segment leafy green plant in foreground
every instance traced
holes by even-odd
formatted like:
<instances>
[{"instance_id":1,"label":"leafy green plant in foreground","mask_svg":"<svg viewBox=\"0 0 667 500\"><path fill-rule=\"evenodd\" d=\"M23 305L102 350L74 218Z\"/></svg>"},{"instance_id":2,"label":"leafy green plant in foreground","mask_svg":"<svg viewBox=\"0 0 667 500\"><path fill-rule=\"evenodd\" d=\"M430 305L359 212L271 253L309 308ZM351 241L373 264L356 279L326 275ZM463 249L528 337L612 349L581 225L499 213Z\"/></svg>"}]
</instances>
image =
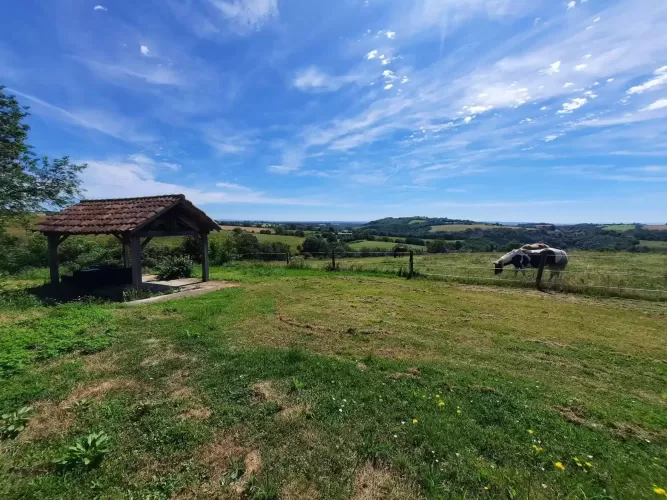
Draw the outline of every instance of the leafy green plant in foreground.
<instances>
[{"instance_id":1,"label":"leafy green plant in foreground","mask_svg":"<svg viewBox=\"0 0 667 500\"><path fill-rule=\"evenodd\" d=\"M22 431L23 431L29 419L29 415L33 408L27 405L26 407L22 407L16 411L11 413L3 414L0 421L0 439L9 439L14 438Z\"/></svg>"},{"instance_id":2,"label":"leafy green plant in foreground","mask_svg":"<svg viewBox=\"0 0 667 500\"><path fill-rule=\"evenodd\" d=\"M92 468L98 466L106 454L110 452L109 441L109 436L103 431L91 433L87 436L78 440L75 444L69 447L64 455L54 461L57 468L64 470L69 470L78 467Z\"/></svg>"}]
</instances>

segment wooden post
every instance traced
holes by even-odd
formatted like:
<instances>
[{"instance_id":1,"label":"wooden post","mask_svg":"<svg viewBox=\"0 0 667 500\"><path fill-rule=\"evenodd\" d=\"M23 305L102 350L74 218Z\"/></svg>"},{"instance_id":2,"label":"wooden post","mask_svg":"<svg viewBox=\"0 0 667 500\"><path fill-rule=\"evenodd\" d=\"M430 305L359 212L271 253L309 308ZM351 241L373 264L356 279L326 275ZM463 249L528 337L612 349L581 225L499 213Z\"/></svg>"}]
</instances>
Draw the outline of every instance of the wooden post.
<instances>
[{"instance_id":1,"label":"wooden post","mask_svg":"<svg viewBox=\"0 0 667 500\"><path fill-rule=\"evenodd\" d=\"M408 279L410 279L413 277L414 265L414 251L410 249L409 258L409 266Z\"/></svg>"},{"instance_id":2,"label":"wooden post","mask_svg":"<svg viewBox=\"0 0 667 500\"><path fill-rule=\"evenodd\" d=\"M56 285L59 283L59 270L58 251L58 247L60 239L60 235L57 233L48 233L47 237L48 245L48 260L50 271L50 280L51 284Z\"/></svg>"},{"instance_id":3,"label":"wooden post","mask_svg":"<svg viewBox=\"0 0 667 500\"><path fill-rule=\"evenodd\" d=\"M336 268L335 252L335 248L336 247L332 248L332 270L335 270Z\"/></svg>"},{"instance_id":4,"label":"wooden post","mask_svg":"<svg viewBox=\"0 0 667 500\"><path fill-rule=\"evenodd\" d=\"M123 252L123 257L124 267L126 268L130 267L130 241L128 237L127 236L123 236L122 240Z\"/></svg>"},{"instance_id":5,"label":"wooden post","mask_svg":"<svg viewBox=\"0 0 667 500\"><path fill-rule=\"evenodd\" d=\"M141 246L140 237L137 235L133 235L130 237L131 255L132 277L132 285L137 288L142 285L142 267Z\"/></svg>"},{"instance_id":6,"label":"wooden post","mask_svg":"<svg viewBox=\"0 0 667 500\"><path fill-rule=\"evenodd\" d=\"M201 233L202 257L202 281L206 282L209 281L209 260L208 237L208 233Z\"/></svg>"},{"instance_id":7,"label":"wooden post","mask_svg":"<svg viewBox=\"0 0 667 500\"><path fill-rule=\"evenodd\" d=\"M541 283L544 270L547 258L547 255L544 253L542 253L538 270L536 280L536 286L538 290L541 290Z\"/></svg>"},{"instance_id":8,"label":"wooden post","mask_svg":"<svg viewBox=\"0 0 667 500\"><path fill-rule=\"evenodd\" d=\"M286 254L286 264L289 265L290 263L290 254L289 250Z\"/></svg>"}]
</instances>

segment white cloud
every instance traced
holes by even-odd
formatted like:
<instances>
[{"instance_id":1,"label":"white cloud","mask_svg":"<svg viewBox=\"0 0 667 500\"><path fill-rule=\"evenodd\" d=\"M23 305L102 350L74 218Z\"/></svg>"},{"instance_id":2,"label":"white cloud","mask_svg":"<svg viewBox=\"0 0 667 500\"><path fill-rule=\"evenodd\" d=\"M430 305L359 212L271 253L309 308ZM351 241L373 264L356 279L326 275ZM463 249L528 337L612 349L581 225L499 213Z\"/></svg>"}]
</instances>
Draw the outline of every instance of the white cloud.
<instances>
[{"instance_id":1,"label":"white cloud","mask_svg":"<svg viewBox=\"0 0 667 500\"><path fill-rule=\"evenodd\" d=\"M644 111L653 111L661 109L667 108L667 99L660 99L662 100L658 100L651 104L647 107L641 110Z\"/></svg>"},{"instance_id":2,"label":"white cloud","mask_svg":"<svg viewBox=\"0 0 667 500\"><path fill-rule=\"evenodd\" d=\"M384 86L385 91L386 90L391 90L389 89L393 88L393 84L388 84Z\"/></svg>"},{"instance_id":3,"label":"white cloud","mask_svg":"<svg viewBox=\"0 0 667 500\"><path fill-rule=\"evenodd\" d=\"M469 123L472 121L473 117L472 116L468 116L464 118L464 123L468 124Z\"/></svg>"},{"instance_id":4,"label":"white cloud","mask_svg":"<svg viewBox=\"0 0 667 500\"><path fill-rule=\"evenodd\" d=\"M580 71L584 69L589 65L586 64L580 64L576 66L575 65L575 70L578 71Z\"/></svg>"},{"instance_id":5,"label":"white cloud","mask_svg":"<svg viewBox=\"0 0 667 500\"><path fill-rule=\"evenodd\" d=\"M34 96L9 88L10 92L30 101L32 113L85 129L92 130L128 142L139 143L156 141L156 137L148 132L138 123L110 111L94 109L78 109L70 111L47 102Z\"/></svg>"},{"instance_id":6,"label":"white cloud","mask_svg":"<svg viewBox=\"0 0 667 500\"><path fill-rule=\"evenodd\" d=\"M109 10L105 7L101 5L96 5L93 9L96 11L107 11Z\"/></svg>"},{"instance_id":7,"label":"white cloud","mask_svg":"<svg viewBox=\"0 0 667 500\"><path fill-rule=\"evenodd\" d=\"M592 54L587 54L583 56L582 55L582 59L587 60L591 58L592 56Z\"/></svg>"},{"instance_id":8,"label":"white cloud","mask_svg":"<svg viewBox=\"0 0 667 500\"><path fill-rule=\"evenodd\" d=\"M384 70L382 74L385 78L392 80L396 79L396 77L393 71L389 70Z\"/></svg>"},{"instance_id":9,"label":"white cloud","mask_svg":"<svg viewBox=\"0 0 667 500\"><path fill-rule=\"evenodd\" d=\"M299 167L294 166L278 165L272 165L268 167L268 171L279 174L287 174L294 171L298 170Z\"/></svg>"},{"instance_id":10,"label":"white cloud","mask_svg":"<svg viewBox=\"0 0 667 500\"><path fill-rule=\"evenodd\" d=\"M239 34L247 34L253 31L259 30L266 22L279 15L277 0L209 0L209 2L221 12L223 16L229 20L232 24L233 29Z\"/></svg>"},{"instance_id":11,"label":"white cloud","mask_svg":"<svg viewBox=\"0 0 667 500\"><path fill-rule=\"evenodd\" d=\"M657 76L641 85L635 86L631 88L626 92L629 94L639 94L644 92L644 91L659 87L667 83L667 66L663 66L655 71L654 74Z\"/></svg>"},{"instance_id":12,"label":"white cloud","mask_svg":"<svg viewBox=\"0 0 667 500\"><path fill-rule=\"evenodd\" d=\"M391 58L387 58L382 60L382 65L387 65L391 63L392 59Z\"/></svg>"},{"instance_id":13,"label":"white cloud","mask_svg":"<svg viewBox=\"0 0 667 500\"><path fill-rule=\"evenodd\" d=\"M565 134L554 134L548 136L543 140L546 142L552 142L557 139L563 136Z\"/></svg>"},{"instance_id":14,"label":"white cloud","mask_svg":"<svg viewBox=\"0 0 667 500\"><path fill-rule=\"evenodd\" d=\"M360 79L356 76L352 75L342 76L331 76L325 73L314 66L312 66L299 71L292 82L293 86L303 91L334 91L339 89L346 84L352 83Z\"/></svg>"},{"instance_id":15,"label":"white cloud","mask_svg":"<svg viewBox=\"0 0 667 500\"><path fill-rule=\"evenodd\" d=\"M240 185L238 184L226 182L218 182L217 184L216 182L216 187L225 188L234 190L247 191L251 191L251 189L245 186Z\"/></svg>"},{"instance_id":16,"label":"white cloud","mask_svg":"<svg viewBox=\"0 0 667 500\"><path fill-rule=\"evenodd\" d=\"M406 76L404 76L401 81L402 84L409 82L409 78Z\"/></svg>"},{"instance_id":17,"label":"white cloud","mask_svg":"<svg viewBox=\"0 0 667 500\"><path fill-rule=\"evenodd\" d=\"M552 75L560 72L561 62L562 61L557 61L551 64L550 64L548 68L544 70L541 71L541 74Z\"/></svg>"},{"instance_id":18,"label":"white cloud","mask_svg":"<svg viewBox=\"0 0 667 500\"><path fill-rule=\"evenodd\" d=\"M547 106L543 106L539 109L542 111L545 111L549 109L549 107Z\"/></svg>"},{"instance_id":19,"label":"white cloud","mask_svg":"<svg viewBox=\"0 0 667 500\"><path fill-rule=\"evenodd\" d=\"M585 98L575 98L570 101L565 103L564 102L562 109L558 111L558 114L563 114L570 113L586 104L589 101Z\"/></svg>"},{"instance_id":20,"label":"white cloud","mask_svg":"<svg viewBox=\"0 0 667 500\"><path fill-rule=\"evenodd\" d=\"M150 49L145 45L141 45L140 48L141 53L145 56L148 56L150 52Z\"/></svg>"},{"instance_id":21,"label":"white cloud","mask_svg":"<svg viewBox=\"0 0 667 500\"><path fill-rule=\"evenodd\" d=\"M377 58L378 54L378 50L372 50L366 54L366 58L369 60L371 60Z\"/></svg>"},{"instance_id":22,"label":"white cloud","mask_svg":"<svg viewBox=\"0 0 667 500\"><path fill-rule=\"evenodd\" d=\"M607 78L607 83L611 83L616 80L614 79L616 78L609 78L608 80Z\"/></svg>"},{"instance_id":23,"label":"white cloud","mask_svg":"<svg viewBox=\"0 0 667 500\"><path fill-rule=\"evenodd\" d=\"M478 106L473 106L469 108L468 109L469 112L473 114L480 114L490 110L493 109L493 106L486 106L476 105Z\"/></svg>"},{"instance_id":24,"label":"white cloud","mask_svg":"<svg viewBox=\"0 0 667 500\"><path fill-rule=\"evenodd\" d=\"M381 30L383 31L378 31L378 35L383 35L387 37L389 39L394 39L397 33L389 30Z\"/></svg>"},{"instance_id":25,"label":"white cloud","mask_svg":"<svg viewBox=\"0 0 667 500\"><path fill-rule=\"evenodd\" d=\"M576 6L576 2L577 1L573 0L567 3L567 10L569 10L575 7Z\"/></svg>"},{"instance_id":26,"label":"white cloud","mask_svg":"<svg viewBox=\"0 0 667 500\"><path fill-rule=\"evenodd\" d=\"M568 88L573 86L574 84L570 82L563 84L563 88Z\"/></svg>"},{"instance_id":27,"label":"white cloud","mask_svg":"<svg viewBox=\"0 0 667 500\"><path fill-rule=\"evenodd\" d=\"M158 180L159 170L152 164L131 159L110 159L106 160L86 159L76 160L89 165L81 174L82 183L87 197L92 199L99 198L133 197L182 193L191 201L196 204L237 203L287 205L316 205L321 204L315 200L291 198L274 198L263 193L251 191L238 193L231 193L223 191L208 191L183 185Z\"/></svg>"}]
</instances>

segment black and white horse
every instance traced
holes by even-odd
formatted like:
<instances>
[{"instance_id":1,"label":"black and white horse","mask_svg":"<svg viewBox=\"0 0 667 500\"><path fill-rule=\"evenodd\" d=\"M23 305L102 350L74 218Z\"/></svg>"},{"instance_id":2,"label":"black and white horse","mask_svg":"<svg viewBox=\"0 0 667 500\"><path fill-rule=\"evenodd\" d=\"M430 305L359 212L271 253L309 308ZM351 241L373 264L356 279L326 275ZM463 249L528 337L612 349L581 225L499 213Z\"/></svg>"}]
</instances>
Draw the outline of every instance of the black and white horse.
<instances>
[{"instance_id":1,"label":"black and white horse","mask_svg":"<svg viewBox=\"0 0 667 500\"><path fill-rule=\"evenodd\" d=\"M554 276L558 277L568 264L568 257L566 252L562 250L553 248L549 248L538 250L526 250L519 248L507 253L494 262L495 270L495 275L502 274L504 266L510 265L514 266L515 275L520 271L529 268L539 268L542 256L546 255L545 269L551 270L550 281Z\"/></svg>"}]
</instances>

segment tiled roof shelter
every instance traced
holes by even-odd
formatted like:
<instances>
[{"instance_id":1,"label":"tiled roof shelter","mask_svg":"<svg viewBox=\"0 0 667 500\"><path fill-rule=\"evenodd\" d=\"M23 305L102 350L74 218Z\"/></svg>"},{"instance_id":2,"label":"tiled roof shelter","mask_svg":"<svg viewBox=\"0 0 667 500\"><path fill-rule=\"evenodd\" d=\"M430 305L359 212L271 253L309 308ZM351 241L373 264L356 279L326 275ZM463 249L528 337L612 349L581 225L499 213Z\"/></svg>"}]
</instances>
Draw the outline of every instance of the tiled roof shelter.
<instances>
[{"instance_id":1,"label":"tiled roof shelter","mask_svg":"<svg viewBox=\"0 0 667 500\"><path fill-rule=\"evenodd\" d=\"M85 200L58 213L47 217L36 227L49 238L49 258L52 283L59 283L57 247L67 237L77 235L111 234L117 237L123 244L125 265L132 263L132 285L137 286L141 285L141 250L153 237L170 236L194 236L200 238L202 245L203 280L208 281L208 233L221 229L217 223L190 202L181 194L160 196L98 200Z\"/></svg>"}]
</instances>

